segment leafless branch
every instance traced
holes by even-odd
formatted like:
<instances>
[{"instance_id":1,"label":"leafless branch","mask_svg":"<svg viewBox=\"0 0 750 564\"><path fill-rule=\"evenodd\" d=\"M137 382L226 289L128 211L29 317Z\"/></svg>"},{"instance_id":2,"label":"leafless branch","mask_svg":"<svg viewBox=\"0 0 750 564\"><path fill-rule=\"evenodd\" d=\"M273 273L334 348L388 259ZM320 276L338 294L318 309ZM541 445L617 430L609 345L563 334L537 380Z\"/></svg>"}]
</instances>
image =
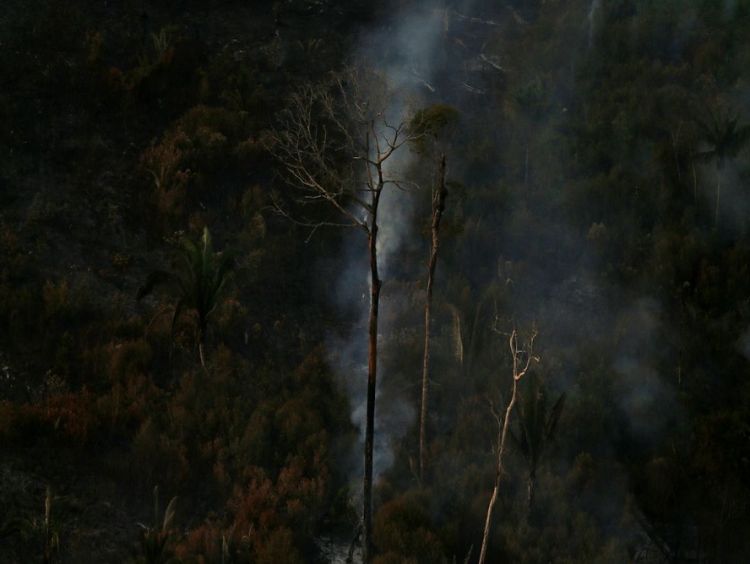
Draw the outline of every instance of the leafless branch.
<instances>
[{"instance_id":1,"label":"leafless branch","mask_svg":"<svg viewBox=\"0 0 750 564\"><path fill-rule=\"evenodd\" d=\"M408 130L406 122L392 123L386 117L384 96L374 96L382 87L370 87L367 81L377 82L377 78L366 74L364 70L349 70L333 76L329 81L316 85L306 84L290 97L288 107L279 116L276 127L272 130L267 147L280 164L280 173L287 184L297 189L301 194L293 200L300 206L322 204L328 205L344 219L340 222L317 222L301 218L293 218L289 211L276 205L277 211L297 224L312 227L317 223L323 226L359 227L369 233L372 227L375 198L386 186L391 185L402 190L414 188L415 184L385 172L384 166L397 150L417 137Z\"/></svg>"}]
</instances>

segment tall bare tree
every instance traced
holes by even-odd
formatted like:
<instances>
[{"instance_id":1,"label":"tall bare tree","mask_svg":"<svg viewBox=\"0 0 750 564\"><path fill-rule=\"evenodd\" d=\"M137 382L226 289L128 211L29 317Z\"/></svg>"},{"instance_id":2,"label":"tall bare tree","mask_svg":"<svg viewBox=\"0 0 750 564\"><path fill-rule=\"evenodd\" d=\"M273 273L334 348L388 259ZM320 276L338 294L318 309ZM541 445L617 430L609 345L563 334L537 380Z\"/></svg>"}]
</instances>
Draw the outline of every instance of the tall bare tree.
<instances>
[{"instance_id":1,"label":"tall bare tree","mask_svg":"<svg viewBox=\"0 0 750 564\"><path fill-rule=\"evenodd\" d=\"M378 314L382 282L378 271L378 253L379 207L384 190L391 188L406 188L406 182L397 176L394 155L406 144L415 139L405 121L391 122L387 113L389 93L385 81L373 70L348 70L321 84L303 86L291 97L287 110L282 113L277 127L270 136L269 149L278 160L288 183L301 190L296 213L279 204L278 209L296 223L311 228L311 233L321 226L353 227L362 231L367 239L370 290L367 392L365 428L363 497L363 558L369 563L371 545L374 424L378 352ZM319 203L326 205L324 215L311 216L306 210L307 206Z\"/></svg>"},{"instance_id":2,"label":"tall bare tree","mask_svg":"<svg viewBox=\"0 0 750 564\"><path fill-rule=\"evenodd\" d=\"M512 368L512 388L511 395L503 417L495 408L491 401L490 406L498 425L498 431L496 461L496 475L492 493L487 510L479 559L477 564L484 564L486 558L494 508L498 498L501 481L505 472L503 460L512 412L517 401L519 383L529 370L532 361L540 360L533 355L533 348L536 332L532 332L525 344L524 348L520 348L518 332L514 329L511 333L509 339L509 347L511 352Z\"/></svg>"},{"instance_id":3,"label":"tall bare tree","mask_svg":"<svg viewBox=\"0 0 750 564\"><path fill-rule=\"evenodd\" d=\"M439 103L427 107L416 112L410 124L410 130L416 138L411 147L417 152L427 155L430 162L434 157L437 162L437 176L432 191L431 231L431 244L428 262L424 322L424 341L419 424L419 479L424 480L426 461L426 423L428 404L430 369L430 348L432 315L431 311L433 291L440 239L440 227L445 207L445 200L447 196L446 177L446 152L450 146L452 135L459 121L459 114L456 109L446 104ZM457 311L454 311L454 321L460 322ZM458 327L458 336L460 340L460 327Z\"/></svg>"},{"instance_id":4,"label":"tall bare tree","mask_svg":"<svg viewBox=\"0 0 750 564\"><path fill-rule=\"evenodd\" d=\"M426 418L429 386L430 366L431 308L433 290L433 286L438 256L440 225L445 206L445 200L447 195L446 182L446 156L442 154L439 161L437 181L434 186L432 196L431 235L431 248L428 266L424 320L425 326L421 397L419 427L419 466L420 480L424 480L424 475L426 463Z\"/></svg>"}]
</instances>

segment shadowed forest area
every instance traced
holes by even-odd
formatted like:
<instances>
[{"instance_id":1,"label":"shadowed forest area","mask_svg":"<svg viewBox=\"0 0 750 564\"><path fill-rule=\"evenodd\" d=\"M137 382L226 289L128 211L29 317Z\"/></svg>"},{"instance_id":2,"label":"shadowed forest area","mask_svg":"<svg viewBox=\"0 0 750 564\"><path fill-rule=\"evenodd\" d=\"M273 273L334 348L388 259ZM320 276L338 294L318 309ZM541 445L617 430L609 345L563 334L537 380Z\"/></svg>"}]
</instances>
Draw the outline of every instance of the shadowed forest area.
<instances>
[{"instance_id":1,"label":"shadowed forest area","mask_svg":"<svg viewBox=\"0 0 750 564\"><path fill-rule=\"evenodd\" d=\"M750 560L750 2L743 0L85 0L5 0L0 17L0 498L0 563L276 564L365 562L374 564L617 563L742 563Z\"/></svg>"}]
</instances>

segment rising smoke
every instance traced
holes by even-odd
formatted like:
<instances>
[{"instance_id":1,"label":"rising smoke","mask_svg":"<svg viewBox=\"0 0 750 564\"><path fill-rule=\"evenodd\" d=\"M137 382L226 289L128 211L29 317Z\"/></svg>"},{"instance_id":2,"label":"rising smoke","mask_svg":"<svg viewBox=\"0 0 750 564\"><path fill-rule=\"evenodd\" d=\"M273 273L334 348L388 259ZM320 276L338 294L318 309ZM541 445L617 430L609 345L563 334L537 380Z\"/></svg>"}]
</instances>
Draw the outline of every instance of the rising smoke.
<instances>
[{"instance_id":1,"label":"rising smoke","mask_svg":"<svg viewBox=\"0 0 750 564\"><path fill-rule=\"evenodd\" d=\"M363 35L353 60L373 67L384 75L390 95L386 111L387 123L398 124L407 121L422 97L425 89L429 92L439 42L443 39L444 13L426 6L403 13ZM367 263L363 259L365 244L364 237L347 238L342 251L343 269L334 289L338 305L346 311L357 312L355 327L344 336L331 336L329 347L332 363L344 382L352 405L351 420L360 430L360 444L364 441L364 421L366 409L366 371L367 345L366 332L369 292L369 274ZM414 228L415 191L420 188L408 182L404 190L390 184L384 191L379 208L379 230L377 242L380 276L384 282L379 339L381 356L387 356L389 340L385 337L396 329L388 322L396 317L388 312L403 306L398 295L389 291L391 278L405 266L398 264L403 245L413 245L417 235ZM376 479L393 464L393 444L404 436L414 422L415 406L403 396L381 393L387 385L388 372L381 362L378 377L374 455L374 475ZM414 162L414 153L410 147L404 146L389 159L384 171L387 180L406 180ZM358 479L362 472L361 447L353 456L351 474L353 480ZM392 132L382 131L383 137L392 142Z\"/></svg>"},{"instance_id":2,"label":"rising smoke","mask_svg":"<svg viewBox=\"0 0 750 564\"><path fill-rule=\"evenodd\" d=\"M555 208L557 195L570 188L571 179L541 175L540 169L565 170L570 155L550 153L534 134L549 124L563 123L569 108L584 106L586 102L575 98L575 64L593 49L604 9L600 0L579 4L577 23L570 29L570 51L558 54L559 72L545 83L535 79L530 71L502 58L502 35L516 33L526 25L525 18L506 5L492 5L478 1L449 6L442 2L425 2L402 10L363 35L354 58L366 61L385 73L392 93L388 109L390 122L406 120L414 109L436 102L450 103L471 120L457 136L472 139L471 118L480 121L485 112L495 111L493 89L506 80L505 73L531 77L529 85L547 90L544 104L514 137L502 130L487 142L500 160L525 160L525 164L479 168L462 152L447 155L452 177L468 184L463 212L476 228L474 241L469 229L447 246L443 267L465 274L471 286L498 285L505 299L503 317L510 322L539 325L542 366L551 389L581 397L577 354L580 348L612 339L612 327L621 327L610 346L615 352L606 372L627 435L638 442L657 443L670 425L680 420L678 402L659 374L662 350L655 344L672 329L664 326L658 297L634 295L625 289L608 287L601 282L601 259L594 247L600 230L595 216L590 230L582 232ZM423 275L422 264L405 264L406 257L420 256L420 193L388 189L381 202L379 249L384 290L381 306L381 358L397 357L410 337L403 320L411 315L411 331L420 330L414 314L422 304L411 302L404 279L417 280ZM347 237L342 248L340 274L333 289L338 305L347 312L355 312L356 323L341 335L330 335L331 362L347 388L352 408L351 419L364 436L367 343L368 279L364 237ZM394 447L413 429L416 408L411 391L394 383L409 380L404 363L381 361L375 431L375 478L382 476L394 462ZM623 479L602 490L594 505L614 523L625 502L627 485ZM490 336L481 341L474 366L491 372L504 344ZM481 189L507 192L511 200L501 209L485 209L472 199ZM405 147L389 165L388 174L398 178L413 172L417 157ZM448 365L435 371L451 391L469 385ZM353 484L359 485L362 468L361 449L356 448L349 465ZM492 315L476 316L488 325ZM416 387L419 375L415 370L411 379ZM475 306L480 299L477 291L470 306ZM446 427L438 430L448 436L453 430ZM617 467L613 456L606 461ZM490 335L488 326L479 331Z\"/></svg>"}]
</instances>

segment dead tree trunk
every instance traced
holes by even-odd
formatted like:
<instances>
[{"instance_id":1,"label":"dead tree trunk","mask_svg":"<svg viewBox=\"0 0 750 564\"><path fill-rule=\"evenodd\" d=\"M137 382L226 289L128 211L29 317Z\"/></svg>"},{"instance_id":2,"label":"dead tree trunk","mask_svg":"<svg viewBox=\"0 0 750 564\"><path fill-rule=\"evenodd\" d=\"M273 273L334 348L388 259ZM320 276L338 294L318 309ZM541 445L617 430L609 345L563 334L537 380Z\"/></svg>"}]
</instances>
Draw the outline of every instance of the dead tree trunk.
<instances>
[{"instance_id":1,"label":"dead tree trunk","mask_svg":"<svg viewBox=\"0 0 750 564\"><path fill-rule=\"evenodd\" d=\"M511 415L517 400L518 392L518 384L528 370L532 360L537 360L532 356L535 333L531 337L527 345L528 350L524 351L518 348L518 337L517 332L514 328L509 339L509 345L512 356L512 364L513 380L511 397L502 419L491 402L490 406L498 424L498 439L496 473L494 486L487 510L479 559L477 564L484 564L486 557L494 508L499 494L499 490L504 471L503 459ZM525 361L521 367L521 356L525 355Z\"/></svg>"},{"instance_id":2,"label":"dead tree trunk","mask_svg":"<svg viewBox=\"0 0 750 564\"><path fill-rule=\"evenodd\" d=\"M504 418L501 425L499 425L499 445L497 453L497 461L495 482L487 510L479 560L479 564L484 564L486 555L492 521L492 517L495 505L498 497L501 480L504 472L503 459L508 428L511 414L517 399L517 381L514 377L511 399L506 409Z\"/></svg>"},{"instance_id":3,"label":"dead tree trunk","mask_svg":"<svg viewBox=\"0 0 750 564\"><path fill-rule=\"evenodd\" d=\"M387 86L380 76L370 70L351 68L328 83L304 86L290 98L288 109L280 114L279 122L268 141L268 148L281 164L287 182L303 192L296 202L301 210L314 203L326 204L340 219L317 219L293 217L280 202L276 202L277 211L298 225L311 228L311 234L323 226L360 228L367 236L370 267L370 299L368 333L368 363L364 453L362 537L364 563L369 563L371 557L373 466L375 405L377 382L378 314L382 282L379 278L377 244L380 197L388 185L404 189L404 180L385 170L390 157L404 145L419 137L408 130L406 120L394 125L386 120Z\"/></svg>"},{"instance_id":4,"label":"dead tree trunk","mask_svg":"<svg viewBox=\"0 0 750 564\"><path fill-rule=\"evenodd\" d=\"M364 503L363 512L363 562L369 563L371 554L372 526L372 500L374 433L374 422L377 376L378 318L380 294L382 282L379 278L377 250L377 235L378 231L377 216L379 200L383 185L379 181L377 186L372 193L372 207L370 229L368 237L368 244L370 260L370 304L368 334L368 373L365 436L365 462L363 492Z\"/></svg>"},{"instance_id":5,"label":"dead tree trunk","mask_svg":"<svg viewBox=\"0 0 750 564\"><path fill-rule=\"evenodd\" d=\"M424 317L425 323L424 346L419 429L419 470L420 480L424 481L424 475L426 463L426 421L430 367L430 343L431 307L434 279L437 261L439 244L439 234L440 224L445 205L445 200L447 193L445 182L446 158L443 154L440 159L438 171L438 179L433 191L432 199L431 250L428 265L428 274L426 290L425 312Z\"/></svg>"}]
</instances>

